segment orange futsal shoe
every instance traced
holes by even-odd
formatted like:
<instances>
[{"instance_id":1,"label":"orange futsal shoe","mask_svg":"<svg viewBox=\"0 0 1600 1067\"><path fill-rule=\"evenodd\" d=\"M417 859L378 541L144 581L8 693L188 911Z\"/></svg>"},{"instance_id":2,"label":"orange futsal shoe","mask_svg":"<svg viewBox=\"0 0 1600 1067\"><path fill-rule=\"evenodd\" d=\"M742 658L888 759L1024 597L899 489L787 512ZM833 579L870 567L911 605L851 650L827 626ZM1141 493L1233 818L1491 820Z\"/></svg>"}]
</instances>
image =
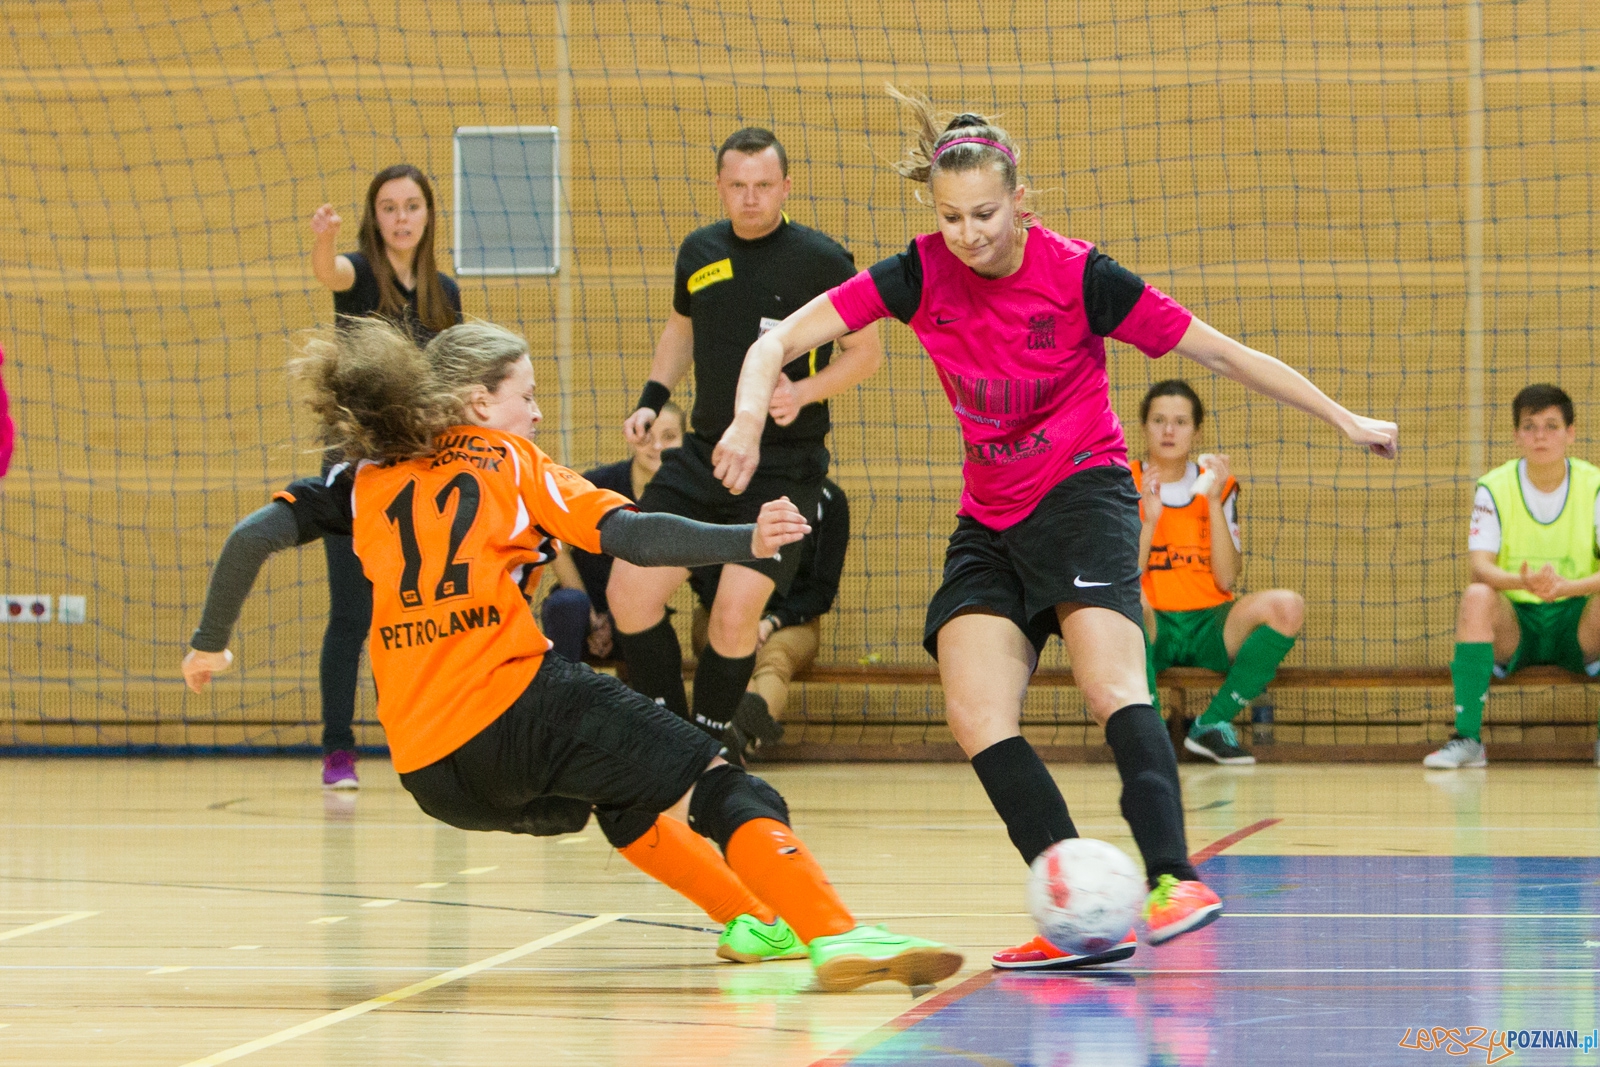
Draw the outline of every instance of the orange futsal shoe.
<instances>
[{"instance_id":1,"label":"orange futsal shoe","mask_svg":"<svg viewBox=\"0 0 1600 1067\"><path fill-rule=\"evenodd\" d=\"M999 969L1062 970L1082 968L1125 960L1134 955L1137 945L1136 935L1131 929L1125 939L1113 948L1102 952L1089 954L1073 954L1062 951L1041 935L1018 947L998 952L992 956L992 966Z\"/></svg>"},{"instance_id":2,"label":"orange futsal shoe","mask_svg":"<svg viewBox=\"0 0 1600 1067\"><path fill-rule=\"evenodd\" d=\"M1180 935L1206 926L1221 916L1224 907L1219 897L1201 881L1181 881L1169 873L1159 876L1157 885L1149 894L1143 913L1148 929L1148 940L1151 945L1159 945Z\"/></svg>"}]
</instances>

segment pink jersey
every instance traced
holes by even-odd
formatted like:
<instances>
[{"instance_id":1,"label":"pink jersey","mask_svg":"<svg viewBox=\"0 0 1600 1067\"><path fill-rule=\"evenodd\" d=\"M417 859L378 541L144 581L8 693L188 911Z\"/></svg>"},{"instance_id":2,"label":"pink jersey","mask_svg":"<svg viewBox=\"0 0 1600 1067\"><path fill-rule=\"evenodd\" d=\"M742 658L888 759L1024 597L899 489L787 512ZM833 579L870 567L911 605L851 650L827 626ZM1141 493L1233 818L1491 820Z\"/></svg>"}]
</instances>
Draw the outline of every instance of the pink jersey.
<instances>
[{"instance_id":1,"label":"pink jersey","mask_svg":"<svg viewBox=\"0 0 1600 1067\"><path fill-rule=\"evenodd\" d=\"M1029 230L1022 267L1000 280L979 276L948 250L940 234L918 236L904 253L882 261L829 292L831 302L852 332L891 315L909 324L933 360L961 428L965 454L961 512L996 530L1008 528L1027 517L1050 490L1070 475L1096 466L1127 465L1125 438L1110 404L1104 337L1114 336L1156 359L1174 348L1193 319L1190 312L1086 243L1037 227Z\"/></svg>"},{"instance_id":2,"label":"pink jersey","mask_svg":"<svg viewBox=\"0 0 1600 1067\"><path fill-rule=\"evenodd\" d=\"M8 400L3 381L0 381L0 477L4 476L8 470L14 447L14 427L8 408ZM4 353L0 350L0 363L4 362Z\"/></svg>"}]
</instances>

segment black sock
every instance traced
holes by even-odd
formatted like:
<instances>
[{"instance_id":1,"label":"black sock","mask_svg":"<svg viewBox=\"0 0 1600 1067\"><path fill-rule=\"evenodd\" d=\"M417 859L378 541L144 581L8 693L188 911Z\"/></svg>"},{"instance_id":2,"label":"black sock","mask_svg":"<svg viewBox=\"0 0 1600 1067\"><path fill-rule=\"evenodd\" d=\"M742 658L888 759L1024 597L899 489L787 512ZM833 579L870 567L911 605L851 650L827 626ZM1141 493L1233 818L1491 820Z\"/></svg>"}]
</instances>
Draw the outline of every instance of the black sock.
<instances>
[{"instance_id":1,"label":"black sock","mask_svg":"<svg viewBox=\"0 0 1600 1067\"><path fill-rule=\"evenodd\" d=\"M1198 876L1188 860L1181 791L1173 747L1162 719L1150 704L1132 704L1115 711L1107 721L1104 729L1123 783L1120 806L1145 861L1148 880L1153 885L1162 874L1172 874L1180 880L1198 880Z\"/></svg>"},{"instance_id":2,"label":"black sock","mask_svg":"<svg viewBox=\"0 0 1600 1067\"><path fill-rule=\"evenodd\" d=\"M744 694L753 670L755 653L737 658L724 657L708 643L701 651L694 679L693 722L708 733L720 740L733 719L735 710Z\"/></svg>"},{"instance_id":3,"label":"black sock","mask_svg":"<svg viewBox=\"0 0 1600 1067\"><path fill-rule=\"evenodd\" d=\"M678 638L669 618L664 617L655 627L639 633L629 634L616 630L615 637L628 668L628 682L632 688L666 706L669 710L685 719L689 718L688 703L682 677L682 657Z\"/></svg>"},{"instance_id":4,"label":"black sock","mask_svg":"<svg viewBox=\"0 0 1600 1067\"><path fill-rule=\"evenodd\" d=\"M1034 749L1023 737L1016 736L994 744L971 758L971 763L996 811L1005 823L1010 839L1028 864L1051 845L1061 840L1078 836L1058 787Z\"/></svg>"}]
</instances>

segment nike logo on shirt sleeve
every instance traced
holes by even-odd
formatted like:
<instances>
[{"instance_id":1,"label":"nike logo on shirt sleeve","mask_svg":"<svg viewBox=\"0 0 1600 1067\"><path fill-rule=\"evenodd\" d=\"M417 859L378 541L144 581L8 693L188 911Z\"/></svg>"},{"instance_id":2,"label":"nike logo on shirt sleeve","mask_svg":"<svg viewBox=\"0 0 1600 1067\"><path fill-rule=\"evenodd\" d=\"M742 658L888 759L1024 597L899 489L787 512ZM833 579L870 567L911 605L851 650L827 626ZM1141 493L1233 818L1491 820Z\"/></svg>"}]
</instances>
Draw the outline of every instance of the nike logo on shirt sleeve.
<instances>
[{"instance_id":1,"label":"nike logo on shirt sleeve","mask_svg":"<svg viewBox=\"0 0 1600 1067\"><path fill-rule=\"evenodd\" d=\"M958 321L959 317L942 318L936 315L935 320L937 326L941 326L948 325L956 321Z\"/></svg>"},{"instance_id":2,"label":"nike logo on shirt sleeve","mask_svg":"<svg viewBox=\"0 0 1600 1067\"><path fill-rule=\"evenodd\" d=\"M1074 585L1080 588L1101 587L1108 586L1113 583L1107 582L1093 582L1085 581L1079 576L1075 576Z\"/></svg>"}]
</instances>

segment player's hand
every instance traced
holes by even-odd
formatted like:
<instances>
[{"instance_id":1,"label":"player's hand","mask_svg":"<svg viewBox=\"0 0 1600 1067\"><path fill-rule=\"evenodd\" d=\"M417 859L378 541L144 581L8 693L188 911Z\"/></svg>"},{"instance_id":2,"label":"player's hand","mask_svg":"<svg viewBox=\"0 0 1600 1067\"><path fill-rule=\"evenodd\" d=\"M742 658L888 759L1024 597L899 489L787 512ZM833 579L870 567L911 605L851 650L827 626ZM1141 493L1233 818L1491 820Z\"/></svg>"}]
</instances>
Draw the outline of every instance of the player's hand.
<instances>
[{"instance_id":1,"label":"player's hand","mask_svg":"<svg viewBox=\"0 0 1600 1067\"><path fill-rule=\"evenodd\" d=\"M1204 465L1206 471L1211 472L1213 476L1210 483L1206 488L1205 495L1212 500L1220 501L1227 482L1231 475L1230 460L1226 454L1211 454L1204 457L1207 461Z\"/></svg>"},{"instance_id":2,"label":"player's hand","mask_svg":"<svg viewBox=\"0 0 1600 1067\"><path fill-rule=\"evenodd\" d=\"M1160 519L1164 506L1160 495L1161 485L1158 474L1152 469L1146 468L1143 473L1143 481L1141 497L1142 511L1142 520L1145 525L1153 527Z\"/></svg>"},{"instance_id":3,"label":"player's hand","mask_svg":"<svg viewBox=\"0 0 1600 1067\"><path fill-rule=\"evenodd\" d=\"M342 220L331 203L326 203L318 207L311 218L311 227L315 235L319 237L332 237L337 235L342 224Z\"/></svg>"},{"instance_id":4,"label":"player's hand","mask_svg":"<svg viewBox=\"0 0 1600 1067\"><path fill-rule=\"evenodd\" d=\"M758 648L764 645L775 631L777 627L774 618L770 615L762 618L758 626L757 643Z\"/></svg>"},{"instance_id":5,"label":"player's hand","mask_svg":"<svg viewBox=\"0 0 1600 1067\"><path fill-rule=\"evenodd\" d=\"M1537 571L1533 571L1525 561L1521 566L1520 575L1524 589L1545 601L1557 599L1563 581L1551 565L1547 564Z\"/></svg>"},{"instance_id":6,"label":"player's hand","mask_svg":"<svg viewBox=\"0 0 1600 1067\"><path fill-rule=\"evenodd\" d=\"M642 446L645 442L651 427L658 415L657 410L641 407L636 410L624 421L623 430L625 438L630 445L636 447Z\"/></svg>"},{"instance_id":7,"label":"player's hand","mask_svg":"<svg viewBox=\"0 0 1600 1067\"><path fill-rule=\"evenodd\" d=\"M1345 429L1347 437L1354 443L1366 446L1374 454L1387 459L1396 459L1398 452L1398 427L1395 423L1374 419L1359 415L1351 415L1352 421Z\"/></svg>"},{"instance_id":8,"label":"player's hand","mask_svg":"<svg viewBox=\"0 0 1600 1067\"><path fill-rule=\"evenodd\" d=\"M208 652L192 649L183 658L182 669L185 681L189 689L196 693L201 693L213 676L229 670L233 661L233 654L226 649L220 652Z\"/></svg>"},{"instance_id":9,"label":"player's hand","mask_svg":"<svg viewBox=\"0 0 1600 1067\"><path fill-rule=\"evenodd\" d=\"M591 608L589 632L586 639L586 646L590 655L602 659L609 657L614 649L614 641L612 621L609 613L598 612Z\"/></svg>"},{"instance_id":10,"label":"player's hand","mask_svg":"<svg viewBox=\"0 0 1600 1067\"><path fill-rule=\"evenodd\" d=\"M714 476L733 494L741 494L748 486L760 462L760 440L764 425L758 424L752 426L736 417L723 434L712 454Z\"/></svg>"},{"instance_id":11,"label":"player's hand","mask_svg":"<svg viewBox=\"0 0 1600 1067\"><path fill-rule=\"evenodd\" d=\"M799 398L794 384L784 375L780 373L769 403L769 414L777 425L782 426L790 425L798 415L800 408Z\"/></svg>"},{"instance_id":12,"label":"player's hand","mask_svg":"<svg viewBox=\"0 0 1600 1067\"><path fill-rule=\"evenodd\" d=\"M759 559L774 557L783 546L799 541L812 530L795 505L786 496L762 505L752 538L752 554Z\"/></svg>"}]
</instances>

